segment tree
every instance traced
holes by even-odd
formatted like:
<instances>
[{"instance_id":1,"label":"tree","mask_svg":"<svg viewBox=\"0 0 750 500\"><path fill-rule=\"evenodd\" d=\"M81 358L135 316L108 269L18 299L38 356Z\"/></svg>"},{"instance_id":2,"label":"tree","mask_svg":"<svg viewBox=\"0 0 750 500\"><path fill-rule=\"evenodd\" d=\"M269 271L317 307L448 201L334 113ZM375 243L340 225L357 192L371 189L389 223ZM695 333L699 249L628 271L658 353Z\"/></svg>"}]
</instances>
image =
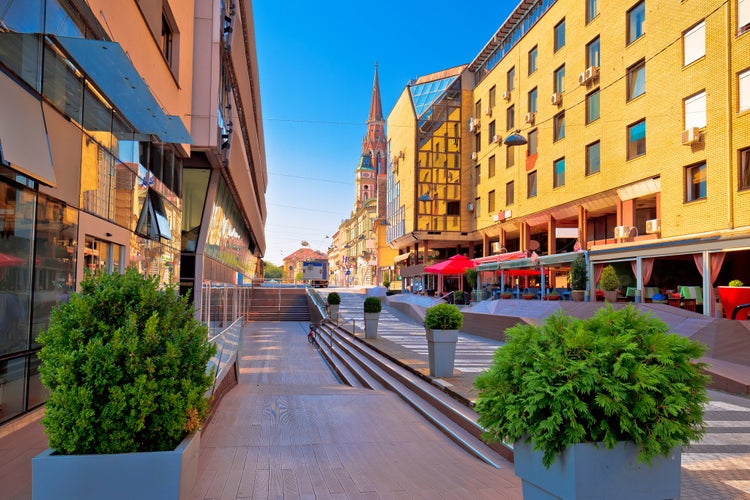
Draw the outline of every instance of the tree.
<instances>
[{"instance_id":1,"label":"tree","mask_svg":"<svg viewBox=\"0 0 750 500\"><path fill-rule=\"evenodd\" d=\"M277 266L271 263L266 261L264 269L264 278L269 279L282 279L283 275L283 269L279 266Z\"/></svg>"}]
</instances>

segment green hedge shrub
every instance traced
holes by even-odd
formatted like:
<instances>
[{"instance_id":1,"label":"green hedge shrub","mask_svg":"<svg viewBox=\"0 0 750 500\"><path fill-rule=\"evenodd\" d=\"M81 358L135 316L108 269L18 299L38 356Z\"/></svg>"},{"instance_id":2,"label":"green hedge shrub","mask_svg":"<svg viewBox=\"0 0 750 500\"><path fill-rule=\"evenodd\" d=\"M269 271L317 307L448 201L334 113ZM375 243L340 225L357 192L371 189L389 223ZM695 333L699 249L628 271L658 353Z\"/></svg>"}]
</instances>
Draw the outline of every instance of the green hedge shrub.
<instances>
[{"instance_id":1,"label":"green hedge shrub","mask_svg":"<svg viewBox=\"0 0 750 500\"><path fill-rule=\"evenodd\" d=\"M426 311L424 322L425 328L431 330L456 330L460 329L463 323L463 316L458 307L454 305L445 303L429 307Z\"/></svg>"},{"instance_id":2,"label":"green hedge shrub","mask_svg":"<svg viewBox=\"0 0 750 500\"><path fill-rule=\"evenodd\" d=\"M615 291L620 285L619 279L615 270L613 266L607 264L602 271L601 277L599 282L602 290L607 291Z\"/></svg>"},{"instance_id":3,"label":"green hedge shrub","mask_svg":"<svg viewBox=\"0 0 750 500\"><path fill-rule=\"evenodd\" d=\"M486 430L485 437L490 440L515 442L526 437L535 449L543 451L543 463L548 467L567 445L590 442L603 443L609 449L619 441L630 441L640 448L639 460L646 462L658 455L667 455L675 446L686 446L699 440L704 433L703 408L708 399L705 387L710 378L701 371L707 365L693 361L704 354L706 347L702 344L669 332L669 327L657 317L640 313L631 306L618 310L609 307L599 309L593 317L582 320L566 316L563 310L548 317L542 325L517 325L506 330L506 343L496 351L491 367L475 379L478 396L475 408L480 416L478 421Z\"/></svg>"},{"instance_id":4,"label":"green hedge shrub","mask_svg":"<svg viewBox=\"0 0 750 500\"><path fill-rule=\"evenodd\" d=\"M382 306L380 298L374 296L370 296L365 299L363 307L365 313L377 313L381 312Z\"/></svg>"},{"instance_id":5,"label":"green hedge shrub","mask_svg":"<svg viewBox=\"0 0 750 500\"><path fill-rule=\"evenodd\" d=\"M199 429L209 409L205 395L214 378L206 372L207 363L216 350L209 341L207 327L195 319L188 298L180 296L175 287L160 288L157 277L147 278L131 268L123 275L103 273L86 277L81 284L81 292L72 294L69 301L56 307L52 312L49 328L40 334L38 340L43 347L39 353L41 380L50 392L42 422L49 437L49 446L64 454L98 454L173 450L186 435Z\"/></svg>"},{"instance_id":6,"label":"green hedge shrub","mask_svg":"<svg viewBox=\"0 0 750 500\"><path fill-rule=\"evenodd\" d=\"M587 283L587 273L585 257L580 253L571 264L570 279L570 285L572 290L585 290Z\"/></svg>"},{"instance_id":7,"label":"green hedge shrub","mask_svg":"<svg viewBox=\"0 0 750 500\"><path fill-rule=\"evenodd\" d=\"M336 305L340 304L341 301L340 296L337 292L330 292L327 297L327 301L329 305Z\"/></svg>"}]
</instances>

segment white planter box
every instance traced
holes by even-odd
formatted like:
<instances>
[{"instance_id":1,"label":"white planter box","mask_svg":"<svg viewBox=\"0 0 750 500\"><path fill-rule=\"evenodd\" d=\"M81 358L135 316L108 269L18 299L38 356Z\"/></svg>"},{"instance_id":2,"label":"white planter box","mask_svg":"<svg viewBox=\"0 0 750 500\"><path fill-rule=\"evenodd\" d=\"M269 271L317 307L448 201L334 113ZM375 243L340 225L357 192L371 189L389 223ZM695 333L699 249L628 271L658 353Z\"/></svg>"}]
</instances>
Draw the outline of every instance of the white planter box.
<instances>
[{"instance_id":1,"label":"white planter box","mask_svg":"<svg viewBox=\"0 0 750 500\"><path fill-rule=\"evenodd\" d=\"M428 352L430 377L452 377L455 358L455 351L458 338L458 330L436 330L426 329L426 336L428 344Z\"/></svg>"},{"instance_id":2,"label":"white planter box","mask_svg":"<svg viewBox=\"0 0 750 500\"><path fill-rule=\"evenodd\" d=\"M78 500L91 499L125 500L136 499L143 500L188 499L197 477L200 442L200 433L188 435L173 451L92 455L57 455L54 449L49 449L32 459L32 499L39 500L70 498Z\"/></svg>"},{"instance_id":3,"label":"white planter box","mask_svg":"<svg viewBox=\"0 0 750 500\"><path fill-rule=\"evenodd\" d=\"M513 445L515 474L523 480L524 500L559 499L656 500L680 498L680 478L681 456L680 448L675 448L669 457L658 456L651 460L651 465L638 462L638 447L628 442L619 443L613 449L607 449L601 442L598 447L591 444L578 444L567 447L547 470L542 463L542 452L534 450L523 439Z\"/></svg>"},{"instance_id":4,"label":"white planter box","mask_svg":"<svg viewBox=\"0 0 750 500\"><path fill-rule=\"evenodd\" d=\"M378 322L380 313L364 313L365 331L365 338L369 339L373 339L377 338L378 330Z\"/></svg>"}]
</instances>

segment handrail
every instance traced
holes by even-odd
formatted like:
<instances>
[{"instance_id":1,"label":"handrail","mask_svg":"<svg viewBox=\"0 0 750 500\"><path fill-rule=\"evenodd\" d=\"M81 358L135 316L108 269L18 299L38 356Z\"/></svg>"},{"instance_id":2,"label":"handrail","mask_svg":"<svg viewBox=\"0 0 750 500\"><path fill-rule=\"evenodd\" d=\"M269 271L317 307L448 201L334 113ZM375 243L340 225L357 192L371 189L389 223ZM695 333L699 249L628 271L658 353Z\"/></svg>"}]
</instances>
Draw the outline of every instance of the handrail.
<instances>
[{"instance_id":1,"label":"handrail","mask_svg":"<svg viewBox=\"0 0 750 500\"><path fill-rule=\"evenodd\" d=\"M243 319L241 316L236 319L226 328L216 335L208 339L210 343L216 345L217 351L207 364L206 373L210 373L214 368L214 378L211 393L213 394L217 382L222 371L226 366L237 354L239 346L239 339L243 323Z\"/></svg>"}]
</instances>

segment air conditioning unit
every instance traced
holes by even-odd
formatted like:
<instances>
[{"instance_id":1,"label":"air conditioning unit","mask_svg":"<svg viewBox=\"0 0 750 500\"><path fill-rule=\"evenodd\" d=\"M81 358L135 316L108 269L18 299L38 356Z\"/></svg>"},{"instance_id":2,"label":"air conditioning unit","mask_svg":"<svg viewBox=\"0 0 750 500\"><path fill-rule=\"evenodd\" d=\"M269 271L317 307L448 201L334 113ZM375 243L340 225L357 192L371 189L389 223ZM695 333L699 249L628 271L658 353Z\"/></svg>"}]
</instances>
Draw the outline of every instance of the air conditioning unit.
<instances>
[{"instance_id":1,"label":"air conditioning unit","mask_svg":"<svg viewBox=\"0 0 750 500\"><path fill-rule=\"evenodd\" d=\"M530 112L525 115L525 122L529 124L533 124L535 120L535 114L534 112Z\"/></svg>"},{"instance_id":2,"label":"air conditioning unit","mask_svg":"<svg viewBox=\"0 0 750 500\"><path fill-rule=\"evenodd\" d=\"M469 212L473 212L474 210L474 204L470 202L468 203L467 204L467 211Z\"/></svg>"},{"instance_id":3,"label":"air conditioning unit","mask_svg":"<svg viewBox=\"0 0 750 500\"><path fill-rule=\"evenodd\" d=\"M478 153L476 152L471 152L471 156L470 154L471 160L476 161L478 158Z\"/></svg>"},{"instance_id":4,"label":"air conditioning unit","mask_svg":"<svg viewBox=\"0 0 750 500\"><path fill-rule=\"evenodd\" d=\"M584 72L580 74L578 80L580 85L584 85L597 78L599 73L599 67L595 66L592 66L587 68Z\"/></svg>"},{"instance_id":5,"label":"air conditioning unit","mask_svg":"<svg viewBox=\"0 0 750 500\"><path fill-rule=\"evenodd\" d=\"M399 157L394 155L391 160L392 165L397 166L399 161Z\"/></svg>"},{"instance_id":6,"label":"air conditioning unit","mask_svg":"<svg viewBox=\"0 0 750 500\"><path fill-rule=\"evenodd\" d=\"M472 132L479 132L480 126L480 120L477 118L473 118L473 117L469 119L469 131Z\"/></svg>"},{"instance_id":7,"label":"air conditioning unit","mask_svg":"<svg viewBox=\"0 0 750 500\"><path fill-rule=\"evenodd\" d=\"M504 100L508 101L510 100L512 95L510 90L507 90L503 92L502 96Z\"/></svg>"},{"instance_id":8,"label":"air conditioning unit","mask_svg":"<svg viewBox=\"0 0 750 500\"><path fill-rule=\"evenodd\" d=\"M493 143L500 144L502 141L502 136L496 134L496 135L493 136L492 141Z\"/></svg>"},{"instance_id":9,"label":"air conditioning unit","mask_svg":"<svg viewBox=\"0 0 750 500\"><path fill-rule=\"evenodd\" d=\"M562 104L562 95L563 94L555 92L557 93L553 93L550 100L551 104L559 106Z\"/></svg>"},{"instance_id":10,"label":"air conditioning unit","mask_svg":"<svg viewBox=\"0 0 750 500\"><path fill-rule=\"evenodd\" d=\"M631 226L617 226L615 227L614 228L614 237L617 239L627 239L631 236L630 235L632 229Z\"/></svg>"},{"instance_id":11,"label":"air conditioning unit","mask_svg":"<svg viewBox=\"0 0 750 500\"><path fill-rule=\"evenodd\" d=\"M652 219L646 221L646 232L650 234L659 233L661 232L661 223L660 219Z\"/></svg>"},{"instance_id":12,"label":"air conditioning unit","mask_svg":"<svg viewBox=\"0 0 750 500\"><path fill-rule=\"evenodd\" d=\"M485 107L484 114L487 116L491 116L492 114L492 108L488 107L486 109Z\"/></svg>"},{"instance_id":13,"label":"air conditioning unit","mask_svg":"<svg viewBox=\"0 0 750 500\"><path fill-rule=\"evenodd\" d=\"M697 143L702 140L700 129L696 127L692 127L682 131L681 136L681 140L683 145L689 145Z\"/></svg>"}]
</instances>

